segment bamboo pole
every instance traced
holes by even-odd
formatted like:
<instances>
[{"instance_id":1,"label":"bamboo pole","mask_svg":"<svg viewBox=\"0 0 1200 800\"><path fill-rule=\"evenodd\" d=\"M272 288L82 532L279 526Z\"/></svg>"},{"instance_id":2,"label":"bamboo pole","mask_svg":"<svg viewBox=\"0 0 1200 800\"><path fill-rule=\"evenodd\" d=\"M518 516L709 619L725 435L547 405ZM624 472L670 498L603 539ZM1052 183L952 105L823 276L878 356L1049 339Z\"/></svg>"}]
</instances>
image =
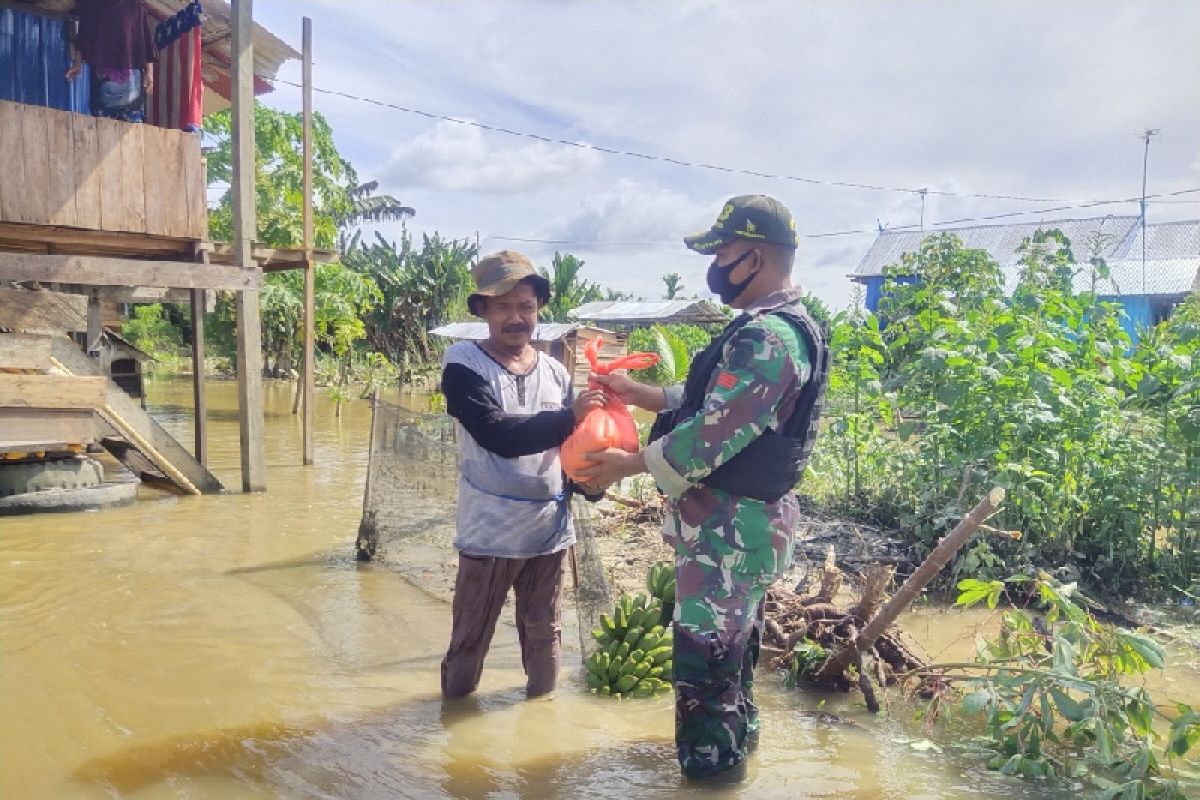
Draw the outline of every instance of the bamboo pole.
<instances>
[{"instance_id":1,"label":"bamboo pole","mask_svg":"<svg viewBox=\"0 0 1200 800\"><path fill-rule=\"evenodd\" d=\"M190 291L190 310L192 329L193 395L194 407L194 454L200 464L207 467L207 408L205 390L204 361L205 363L204 318L206 301L204 289L195 289ZM209 257L207 249L196 247L195 257L203 269L208 265Z\"/></svg>"},{"instance_id":2,"label":"bamboo pole","mask_svg":"<svg viewBox=\"0 0 1200 800\"><path fill-rule=\"evenodd\" d=\"M314 464L314 436L315 354L315 266L311 256L314 245L313 224L313 159L312 126L313 109L312 98L312 20L305 16L302 21L303 59L302 73L303 111L303 181L304 185L303 230L305 256L304 279L304 319L302 380L303 406L303 465Z\"/></svg>"},{"instance_id":3,"label":"bamboo pole","mask_svg":"<svg viewBox=\"0 0 1200 800\"><path fill-rule=\"evenodd\" d=\"M859 655L868 650L904 610L910 605L933 578L967 542L984 521L998 509L1006 495L1004 489L996 487L948 534L944 537L925 560L875 616L852 641L827 660L814 677L815 682L830 682L842 675L849 666L855 663Z\"/></svg>"}]
</instances>

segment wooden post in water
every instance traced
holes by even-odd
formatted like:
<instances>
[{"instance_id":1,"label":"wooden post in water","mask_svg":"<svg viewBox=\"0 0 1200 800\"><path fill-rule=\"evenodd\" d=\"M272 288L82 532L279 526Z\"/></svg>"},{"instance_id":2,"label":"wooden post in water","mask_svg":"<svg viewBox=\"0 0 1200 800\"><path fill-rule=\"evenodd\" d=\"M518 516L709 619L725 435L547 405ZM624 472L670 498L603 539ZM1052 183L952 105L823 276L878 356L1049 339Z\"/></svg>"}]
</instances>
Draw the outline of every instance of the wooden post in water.
<instances>
[{"instance_id":1,"label":"wooden post in water","mask_svg":"<svg viewBox=\"0 0 1200 800\"><path fill-rule=\"evenodd\" d=\"M190 304L192 335L193 396L194 404L194 456L201 465L207 466L207 430L204 365L205 361L205 348L204 337L205 289L192 289L190 293ZM207 250L196 247L196 258L203 270L208 263L209 259Z\"/></svg>"},{"instance_id":2,"label":"wooden post in water","mask_svg":"<svg viewBox=\"0 0 1200 800\"><path fill-rule=\"evenodd\" d=\"M232 43L233 69L232 92L232 146L234 251L236 264L244 270L258 269L253 259L253 241L256 235L253 26L252 0L232 0ZM266 487L266 465L262 379L261 324L258 290L242 290L237 293L237 360L242 480L243 492L265 491Z\"/></svg>"},{"instance_id":3,"label":"wooden post in water","mask_svg":"<svg viewBox=\"0 0 1200 800\"><path fill-rule=\"evenodd\" d=\"M314 464L314 452L313 437L314 432L315 358L315 266L312 259L313 241L313 190L312 97L312 24L310 18L304 17L302 23L302 36L303 66L302 70L303 114L303 151L304 155L303 178L304 203L303 212L303 246L305 250L304 285L304 328L302 378L303 390L303 465Z\"/></svg>"}]
</instances>

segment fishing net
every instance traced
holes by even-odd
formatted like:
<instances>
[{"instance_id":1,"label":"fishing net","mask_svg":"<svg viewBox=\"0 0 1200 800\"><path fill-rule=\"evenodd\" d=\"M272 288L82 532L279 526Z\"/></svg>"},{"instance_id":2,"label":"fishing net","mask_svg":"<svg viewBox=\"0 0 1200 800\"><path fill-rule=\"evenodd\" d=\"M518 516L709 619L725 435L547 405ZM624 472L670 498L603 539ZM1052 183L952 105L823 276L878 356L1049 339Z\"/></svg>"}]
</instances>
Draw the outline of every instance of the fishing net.
<instances>
[{"instance_id":1,"label":"fishing net","mask_svg":"<svg viewBox=\"0 0 1200 800\"><path fill-rule=\"evenodd\" d=\"M457 490L457 454L452 420L448 415L415 413L397 405L374 398L363 514L357 541L357 553L360 560L378 559L392 561L402 560L406 550L419 545L441 544L448 549L453 541Z\"/></svg>"},{"instance_id":2,"label":"fishing net","mask_svg":"<svg viewBox=\"0 0 1200 800\"><path fill-rule=\"evenodd\" d=\"M458 473L454 422L448 415L412 412L400 406L374 398L363 514L357 539L357 558L383 562L428 591L438 579L452 586L452 571L442 567L453 559ZM592 505L578 496L570 499L578 543L569 554L573 603L577 616L582 654L589 655L594 645L589 632L599 624L599 615L612 609L611 591L595 536L597 517Z\"/></svg>"}]
</instances>

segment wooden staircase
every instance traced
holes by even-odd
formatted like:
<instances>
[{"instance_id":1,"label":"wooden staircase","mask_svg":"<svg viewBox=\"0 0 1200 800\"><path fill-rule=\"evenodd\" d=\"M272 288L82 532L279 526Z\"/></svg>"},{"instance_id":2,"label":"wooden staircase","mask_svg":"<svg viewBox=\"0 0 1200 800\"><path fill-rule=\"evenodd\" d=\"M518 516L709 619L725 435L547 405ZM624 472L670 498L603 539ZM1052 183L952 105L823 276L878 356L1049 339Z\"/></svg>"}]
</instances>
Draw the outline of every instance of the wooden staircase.
<instances>
[{"instance_id":1,"label":"wooden staircase","mask_svg":"<svg viewBox=\"0 0 1200 800\"><path fill-rule=\"evenodd\" d=\"M108 450L134 473L158 481L165 478L185 493L220 493L225 489L218 479L173 437L116 384L102 375L102 368L97 359L90 358L77 347L73 341L64 336L51 338L51 356L66 371L76 376L101 376L105 385L104 403L96 409L96 422L98 437Z\"/></svg>"}]
</instances>

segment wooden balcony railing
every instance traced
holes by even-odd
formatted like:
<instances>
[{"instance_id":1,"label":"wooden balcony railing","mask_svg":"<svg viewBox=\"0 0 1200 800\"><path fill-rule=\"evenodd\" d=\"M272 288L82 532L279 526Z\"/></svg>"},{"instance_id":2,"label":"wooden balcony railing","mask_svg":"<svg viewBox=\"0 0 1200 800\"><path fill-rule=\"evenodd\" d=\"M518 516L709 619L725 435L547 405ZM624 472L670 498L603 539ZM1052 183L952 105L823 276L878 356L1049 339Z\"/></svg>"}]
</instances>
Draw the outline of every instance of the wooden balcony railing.
<instances>
[{"instance_id":1,"label":"wooden balcony railing","mask_svg":"<svg viewBox=\"0 0 1200 800\"><path fill-rule=\"evenodd\" d=\"M207 239L206 176L198 137L184 132L8 102L0 101L0 222L58 226L110 232L124 232L198 240Z\"/></svg>"}]
</instances>

